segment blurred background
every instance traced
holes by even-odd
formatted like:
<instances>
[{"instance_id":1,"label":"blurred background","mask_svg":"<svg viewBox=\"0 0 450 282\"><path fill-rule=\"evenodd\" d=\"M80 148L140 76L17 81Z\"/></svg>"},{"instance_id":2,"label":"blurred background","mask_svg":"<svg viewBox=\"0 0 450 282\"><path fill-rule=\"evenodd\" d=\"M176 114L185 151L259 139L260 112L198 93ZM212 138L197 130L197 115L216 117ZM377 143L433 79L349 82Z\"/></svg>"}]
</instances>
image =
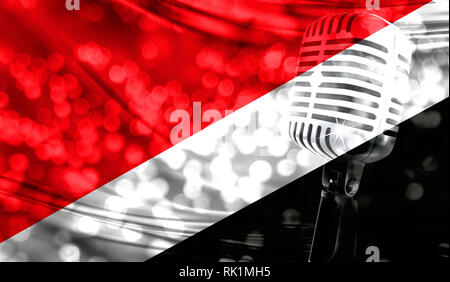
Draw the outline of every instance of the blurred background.
<instances>
[{"instance_id":1,"label":"blurred background","mask_svg":"<svg viewBox=\"0 0 450 282\"><path fill-rule=\"evenodd\" d=\"M90 261L145 260L176 244L321 165L321 160L304 150L295 147L285 135L286 121L284 115L290 84L288 83L267 94L255 108L231 115L225 126L208 128L216 139L211 140L207 132L202 132L152 160L143 164L27 230L0 244L0 261ZM294 38L303 31L296 24L296 17L306 17L309 10L296 6L294 1L254 1L252 5L265 4L292 11L289 17L278 19L267 25L263 11L260 19L243 31L230 31L199 23L189 28L178 18L169 21L172 2L160 1L158 5L148 2L144 6L151 11L153 16L143 16L103 1L83 1L89 8L78 15L79 25L105 24L116 21L143 34L135 47L140 57L147 60L145 67L137 68L134 61L111 63L111 53L100 44L94 43L79 46L75 55L77 59L99 71L112 84L120 86L124 94L133 92L136 81L146 81L145 74L154 67L152 59L174 38L166 38L161 26L168 25L175 30L187 28L225 38L238 36L237 40L260 38L266 34ZM419 236L421 230L435 230L418 224L418 229L411 233L393 236L386 230L400 227L399 222L414 225L414 221L404 221L412 210L418 222L429 211L446 206L448 215L448 203L435 204L449 186L440 175L448 170L441 150L448 145L448 139L443 147L423 143L423 147L412 143L401 162L398 183L377 184L389 190L369 188L369 184L363 183L368 189L359 194L363 224L371 225L362 232L376 232L366 238L365 244L385 231L387 248L386 259L403 258L395 248L393 240L405 241L412 234ZM194 67L201 78L199 89L191 89L175 80L159 85L151 84L148 89L163 98L164 105L174 103L189 105L193 96L213 100L217 108L223 99L253 84L275 85L295 72L296 48L279 44L238 49L232 56L223 51L220 43L214 43L216 37L212 37L211 42L199 49ZM432 105L448 96L448 29L448 1L433 1L428 8L397 23L415 45L410 80L409 99L405 100L406 116ZM258 260L253 251L263 249L275 251L277 245L262 227L255 226L255 230L248 230L243 240L238 233L231 237L221 236L220 250L227 249L228 244L235 246L232 253L221 251L213 255L216 260ZM310 233L319 183L312 187L295 187L304 194L298 195L301 203L312 202L299 209L296 201L273 214L277 219L277 224L293 236L300 230L306 234ZM426 140L445 142L439 136L448 130L446 107L414 117L400 130L414 140L418 136L429 135ZM110 151L128 152L119 158L130 166L146 156L135 147L120 143L122 128L117 128L117 118L102 123L101 139L107 141ZM187 20L206 13L233 26L238 26L248 18L223 19L218 8L207 12L208 4L201 9L194 4L181 1L185 11L195 11L180 18ZM392 221L393 207L379 214L383 206L378 197L393 200L402 212ZM244 79L235 77L235 72L245 72L246 67L257 68L257 75ZM147 129L136 118L131 123L133 129L145 136ZM0 76L0 109L6 109L9 97L1 91ZM16 213L21 207L2 205L2 212ZM429 240L436 248L449 243L434 238ZM327 1L328 5L346 7L347 1ZM264 52L263 62L255 62L254 52ZM4 48L0 50L0 59L7 63L8 53ZM219 107L232 109L241 102L237 100L230 105L225 104ZM55 109L55 115L65 116L63 106ZM317 9L323 2L310 1L310 7ZM397 143L396 148L409 148L406 136L401 146ZM51 60L57 69L59 56L55 54ZM249 247L252 251L235 251L238 246ZM84 100L79 100L79 112L84 112ZM22 6L33 5L34 1L19 1ZM113 113L117 107L111 103L107 108ZM83 160L92 159L92 154L85 154ZM307 250L307 242L297 249ZM255 30L248 36L243 36L249 29ZM29 92L27 97L31 99L37 93ZM292 259L299 259L298 254L293 252ZM264 252L265 259L274 257ZM171 111L171 107L159 107L164 110ZM440 216L436 221L436 226L441 224ZM373 173L367 172L366 182ZM79 85L75 82L74 94ZM8 163L6 153L3 163ZM381 176L385 180L393 178ZM252 218L251 222L261 220Z\"/></svg>"}]
</instances>

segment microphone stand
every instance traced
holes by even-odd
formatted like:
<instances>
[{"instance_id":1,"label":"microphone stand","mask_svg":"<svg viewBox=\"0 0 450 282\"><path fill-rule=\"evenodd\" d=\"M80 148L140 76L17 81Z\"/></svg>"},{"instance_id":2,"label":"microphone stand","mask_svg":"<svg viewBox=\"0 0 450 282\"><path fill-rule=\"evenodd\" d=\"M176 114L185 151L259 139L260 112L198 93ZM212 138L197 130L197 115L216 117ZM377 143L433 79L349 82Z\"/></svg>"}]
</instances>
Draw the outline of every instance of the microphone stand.
<instances>
[{"instance_id":1,"label":"microphone stand","mask_svg":"<svg viewBox=\"0 0 450 282\"><path fill-rule=\"evenodd\" d=\"M323 188L321 194L321 198L315 226L311 249L309 257L309 262L347 262L354 261L356 253L357 231L357 224L358 202L352 198L358 190L364 166L363 163L353 161L347 162L336 160L324 165L322 180Z\"/></svg>"}]
</instances>

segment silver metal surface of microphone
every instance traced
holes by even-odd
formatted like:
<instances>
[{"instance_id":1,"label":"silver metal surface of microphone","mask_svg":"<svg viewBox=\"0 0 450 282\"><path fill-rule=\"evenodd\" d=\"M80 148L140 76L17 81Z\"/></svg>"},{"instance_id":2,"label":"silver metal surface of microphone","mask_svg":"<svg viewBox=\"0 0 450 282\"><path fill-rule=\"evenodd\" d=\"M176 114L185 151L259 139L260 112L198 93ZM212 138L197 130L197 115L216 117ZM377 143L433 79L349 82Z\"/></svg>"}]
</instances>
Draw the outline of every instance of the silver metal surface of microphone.
<instances>
[{"instance_id":1,"label":"silver metal surface of microphone","mask_svg":"<svg viewBox=\"0 0 450 282\"><path fill-rule=\"evenodd\" d=\"M300 51L296 79L290 93L290 137L300 146L328 160L336 158L363 143L375 138L366 148L346 157L351 160L369 163L383 158L389 154L395 142L396 126L401 121L402 105L402 93L408 83L412 46L408 40L397 27L375 15L363 13L348 13L324 17L312 23L305 32ZM370 29L380 30L366 38L362 37L371 33Z\"/></svg>"}]
</instances>

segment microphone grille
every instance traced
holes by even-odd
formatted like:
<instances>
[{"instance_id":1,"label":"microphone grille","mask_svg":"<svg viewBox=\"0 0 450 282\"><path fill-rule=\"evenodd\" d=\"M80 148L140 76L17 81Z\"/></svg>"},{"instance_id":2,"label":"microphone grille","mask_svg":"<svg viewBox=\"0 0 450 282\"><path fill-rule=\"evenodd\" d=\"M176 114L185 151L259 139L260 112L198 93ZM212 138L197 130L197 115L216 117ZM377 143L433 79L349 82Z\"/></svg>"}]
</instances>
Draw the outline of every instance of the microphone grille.
<instances>
[{"instance_id":1,"label":"microphone grille","mask_svg":"<svg viewBox=\"0 0 450 282\"><path fill-rule=\"evenodd\" d=\"M402 106L400 92L408 82L411 55L409 43L402 35L399 29L377 16L369 14L346 13L324 17L315 21L306 29L299 55L297 74L290 95L291 104L290 111L290 136L299 145L327 159L334 158L383 132L394 139L397 130L395 126L401 121ZM380 30L367 37L361 36L368 33L368 28ZM371 152L366 152L364 158L369 156Z\"/></svg>"}]
</instances>

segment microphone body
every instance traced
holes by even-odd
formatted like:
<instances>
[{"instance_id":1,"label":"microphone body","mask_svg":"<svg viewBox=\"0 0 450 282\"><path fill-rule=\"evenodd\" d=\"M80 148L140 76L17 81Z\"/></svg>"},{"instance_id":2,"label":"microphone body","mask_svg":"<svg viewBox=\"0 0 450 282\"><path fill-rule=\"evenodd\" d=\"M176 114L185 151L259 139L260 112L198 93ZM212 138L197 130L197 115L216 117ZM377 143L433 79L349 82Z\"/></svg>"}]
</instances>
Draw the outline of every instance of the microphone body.
<instances>
[{"instance_id":1,"label":"microphone body","mask_svg":"<svg viewBox=\"0 0 450 282\"><path fill-rule=\"evenodd\" d=\"M356 245L357 203L353 198L358 189L365 164L377 161L389 155L393 148L402 112L402 90L408 83L412 49L410 43L398 28L378 16L366 13L346 13L322 17L315 21L306 29L300 50L296 77L290 93L289 135L296 144L327 160L338 159L324 165L322 183L323 187L310 255L309 261L351 261L355 258Z\"/></svg>"},{"instance_id":2,"label":"microphone body","mask_svg":"<svg viewBox=\"0 0 450 282\"><path fill-rule=\"evenodd\" d=\"M379 17L371 14L348 13L324 17L311 24L305 33L300 51L297 72L298 76L294 80L294 86L290 94L291 103L290 112L290 137L299 145L328 160L344 155L351 161L370 163L386 157L392 149L395 142L396 125L401 121L402 103L401 89L408 83L411 53L410 43L398 28ZM355 152L351 155L345 155L351 149L375 137L377 138L363 151ZM370 28L380 30L365 39L360 36L370 34ZM321 62L316 67L309 69L311 65Z\"/></svg>"}]
</instances>

